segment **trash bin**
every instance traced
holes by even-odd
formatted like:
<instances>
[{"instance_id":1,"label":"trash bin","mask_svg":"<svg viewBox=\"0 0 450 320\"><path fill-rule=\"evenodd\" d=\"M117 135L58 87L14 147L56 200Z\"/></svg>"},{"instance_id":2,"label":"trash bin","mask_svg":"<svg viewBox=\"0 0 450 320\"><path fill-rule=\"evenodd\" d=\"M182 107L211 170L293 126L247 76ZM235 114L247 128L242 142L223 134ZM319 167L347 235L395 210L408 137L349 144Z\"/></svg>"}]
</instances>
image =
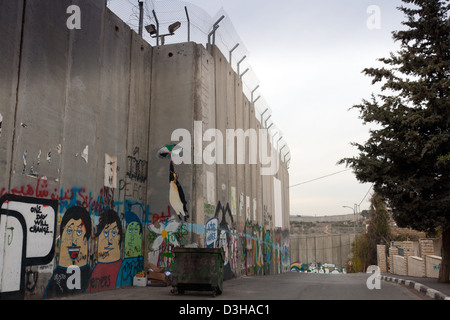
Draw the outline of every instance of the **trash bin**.
<instances>
[{"instance_id":1,"label":"trash bin","mask_svg":"<svg viewBox=\"0 0 450 320\"><path fill-rule=\"evenodd\" d=\"M213 297L222 293L223 287L224 263L224 253L222 248L174 248L174 266L172 274L172 294L183 294L185 290L200 291L212 291Z\"/></svg>"}]
</instances>

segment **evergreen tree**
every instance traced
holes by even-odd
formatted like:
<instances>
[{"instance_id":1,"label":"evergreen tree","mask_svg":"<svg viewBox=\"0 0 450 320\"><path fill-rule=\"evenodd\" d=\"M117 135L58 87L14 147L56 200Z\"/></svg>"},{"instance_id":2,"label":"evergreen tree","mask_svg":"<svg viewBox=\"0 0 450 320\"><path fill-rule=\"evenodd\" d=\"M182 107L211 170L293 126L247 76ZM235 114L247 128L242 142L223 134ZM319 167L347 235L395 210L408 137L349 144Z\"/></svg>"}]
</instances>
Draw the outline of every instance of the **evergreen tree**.
<instances>
[{"instance_id":1,"label":"evergreen tree","mask_svg":"<svg viewBox=\"0 0 450 320\"><path fill-rule=\"evenodd\" d=\"M377 264L377 256L376 258L378 244L389 244L391 237L389 222L390 217L384 201L382 197L378 194L374 193L371 198L371 204L369 212L370 216L369 225L368 223L367 233L369 245L370 259L371 263L375 265Z\"/></svg>"},{"instance_id":2,"label":"evergreen tree","mask_svg":"<svg viewBox=\"0 0 450 320\"><path fill-rule=\"evenodd\" d=\"M371 199L371 204L369 212L369 222L367 230L367 233L357 235L352 245L353 265L352 270L356 272L365 272L367 267L371 265L377 265L377 244L388 244L391 239L389 220L389 213L381 196L376 193L374 193Z\"/></svg>"},{"instance_id":3,"label":"evergreen tree","mask_svg":"<svg viewBox=\"0 0 450 320\"><path fill-rule=\"evenodd\" d=\"M405 4L398 8L405 14L406 19L403 23L408 29L393 32L393 40L400 42L400 50L386 58L378 59L386 66L381 68L365 68L363 73L373 78L372 84L381 83L382 93L353 107L359 109L361 119L366 123L376 124L376 129L371 130L369 140L364 144L352 143L360 150L357 157L341 159L339 163L345 163L352 168L358 180L374 183L374 190L385 199L392 210L394 219L400 227L410 227L433 235L438 229L443 235L443 256L439 281L449 282L450 266L450 102L449 94L450 82L450 39L449 2L441 0L402 0Z\"/></svg>"}]
</instances>

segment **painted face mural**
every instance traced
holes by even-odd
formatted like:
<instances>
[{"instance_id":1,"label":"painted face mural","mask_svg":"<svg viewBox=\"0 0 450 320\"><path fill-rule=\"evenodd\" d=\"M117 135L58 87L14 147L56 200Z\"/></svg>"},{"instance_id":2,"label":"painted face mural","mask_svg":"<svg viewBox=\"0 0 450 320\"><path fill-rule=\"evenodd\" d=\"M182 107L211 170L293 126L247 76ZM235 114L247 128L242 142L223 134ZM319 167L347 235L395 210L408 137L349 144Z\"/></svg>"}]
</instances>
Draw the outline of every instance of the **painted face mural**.
<instances>
[{"instance_id":1,"label":"painted face mural","mask_svg":"<svg viewBox=\"0 0 450 320\"><path fill-rule=\"evenodd\" d=\"M59 265L63 267L67 267L72 265L83 266L87 264L88 250L88 242L91 232L91 220L89 214L83 207L76 206L69 209L65 214L60 227L60 236L61 240Z\"/></svg>"},{"instance_id":2,"label":"painted face mural","mask_svg":"<svg viewBox=\"0 0 450 320\"><path fill-rule=\"evenodd\" d=\"M85 224L82 219L76 220L72 218L67 223L61 234L61 242L60 261L60 265L66 267L73 265L82 266L87 264L87 256L88 240L89 236L86 236L87 232Z\"/></svg>"},{"instance_id":3,"label":"painted face mural","mask_svg":"<svg viewBox=\"0 0 450 320\"><path fill-rule=\"evenodd\" d=\"M102 290L113 289L116 287L116 283L120 267L122 262L120 248L122 232L122 227L119 216L114 210L109 209L103 212L98 225L96 233L98 249L98 262L93 271L89 282L89 286L86 292L93 292Z\"/></svg>"},{"instance_id":4,"label":"painted face mural","mask_svg":"<svg viewBox=\"0 0 450 320\"><path fill-rule=\"evenodd\" d=\"M85 291L88 284L88 280L91 274L91 270L88 264L88 244L91 234L91 220L89 214L85 208L79 206L75 206L68 209L62 219L60 227L60 241L59 264L54 270L45 292L44 297L51 297L60 295L77 293ZM66 269L71 266L78 266L80 271L80 280L79 285L71 285L70 274Z\"/></svg>"},{"instance_id":5,"label":"painted face mural","mask_svg":"<svg viewBox=\"0 0 450 320\"><path fill-rule=\"evenodd\" d=\"M98 263L108 263L116 261L120 259L120 232L118 223L114 221L113 223L105 224L98 236Z\"/></svg>"},{"instance_id":6,"label":"painted face mural","mask_svg":"<svg viewBox=\"0 0 450 320\"><path fill-rule=\"evenodd\" d=\"M125 258L141 256L142 248L142 229L141 224L137 215L131 212L127 212L125 215L125 219L127 223L127 226L125 236Z\"/></svg>"}]
</instances>

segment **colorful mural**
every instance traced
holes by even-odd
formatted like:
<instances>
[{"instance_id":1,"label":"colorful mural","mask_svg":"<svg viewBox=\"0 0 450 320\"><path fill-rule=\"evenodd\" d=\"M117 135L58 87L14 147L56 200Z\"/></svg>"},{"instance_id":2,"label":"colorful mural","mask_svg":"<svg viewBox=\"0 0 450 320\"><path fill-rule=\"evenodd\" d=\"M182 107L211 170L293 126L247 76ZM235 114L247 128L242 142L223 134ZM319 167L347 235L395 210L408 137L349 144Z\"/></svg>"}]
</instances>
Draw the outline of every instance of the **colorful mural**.
<instances>
[{"instance_id":1,"label":"colorful mural","mask_svg":"<svg viewBox=\"0 0 450 320\"><path fill-rule=\"evenodd\" d=\"M1 277L0 288L0 299L6 299L10 298L15 299L24 298L26 285L26 267L49 264L52 260L54 255L58 205L56 201L52 200L18 196L6 194L0 197L0 240L0 252L2 255L0 258L0 273ZM28 268L27 275L27 280L31 272Z\"/></svg>"},{"instance_id":2,"label":"colorful mural","mask_svg":"<svg viewBox=\"0 0 450 320\"><path fill-rule=\"evenodd\" d=\"M74 206L65 213L60 225L59 254L59 261L48 284L44 297L50 297L83 292L86 290L91 273L91 269L88 263L88 243L91 237L91 219L86 209L79 206ZM79 267L80 275L79 284L67 281L73 273L67 269L73 266Z\"/></svg>"},{"instance_id":3,"label":"colorful mural","mask_svg":"<svg viewBox=\"0 0 450 320\"><path fill-rule=\"evenodd\" d=\"M172 270L173 266L173 249L180 246L181 239L180 239L182 224L173 218L161 222L157 228L154 224L148 224L148 230L147 239L150 245L150 250L149 256L152 257L151 262L156 266L165 268L167 270Z\"/></svg>"},{"instance_id":4,"label":"colorful mural","mask_svg":"<svg viewBox=\"0 0 450 320\"><path fill-rule=\"evenodd\" d=\"M142 254L143 234L143 230L142 223L139 217L135 212L127 211L124 217L126 224L124 247L124 256L117 280L117 287L129 286L133 284L133 277L144 269L144 258ZM140 209L140 206L137 205L132 207Z\"/></svg>"},{"instance_id":5,"label":"colorful mural","mask_svg":"<svg viewBox=\"0 0 450 320\"><path fill-rule=\"evenodd\" d=\"M187 203L183 189L179 182L179 174L175 172L174 166L173 157L178 155L182 152L182 148L175 144L168 144L158 150L158 156L161 158L166 158L170 159L169 170L169 201L180 221L187 221L189 215L187 207Z\"/></svg>"},{"instance_id":6,"label":"colorful mural","mask_svg":"<svg viewBox=\"0 0 450 320\"><path fill-rule=\"evenodd\" d=\"M110 209L104 212L100 218L95 235L97 239L97 263L92 272L86 292L94 292L102 290L112 289L116 288L116 284L119 272L122 262L121 255L122 233L122 225L118 215L114 210Z\"/></svg>"},{"instance_id":7,"label":"colorful mural","mask_svg":"<svg viewBox=\"0 0 450 320\"><path fill-rule=\"evenodd\" d=\"M2 296L47 298L84 292L92 292L132 285L134 276L145 268L145 263L149 262L172 271L174 258L174 248L190 244L191 234L204 235L204 247L223 247L225 255L224 266L226 280L238 276L243 272L248 275L260 275L284 272L292 269L289 259L289 235L287 231L276 230L248 221L241 227L236 221L239 217L233 215L229 204L205 205L210 216L203 226L189 223L173 214L172 206L168 206L166 211L158 214L150 212L149 205L119 197L112 188L102 187L97 196L83 188L73 188L50 193L44 180L38 180L34 187L14 188L16 195L4 194L1 199L1 236L8 240L3 245L3 250L12 264L2 266L4 270L15 270L15 275L2 283ZM27 256L17 256L25 245L35 249L27 252ZM47 199L22 196L28 192L33 195L48 196L54 199ZM8 291L7 286L15 289Z\"/></svg>"}]
</instances>

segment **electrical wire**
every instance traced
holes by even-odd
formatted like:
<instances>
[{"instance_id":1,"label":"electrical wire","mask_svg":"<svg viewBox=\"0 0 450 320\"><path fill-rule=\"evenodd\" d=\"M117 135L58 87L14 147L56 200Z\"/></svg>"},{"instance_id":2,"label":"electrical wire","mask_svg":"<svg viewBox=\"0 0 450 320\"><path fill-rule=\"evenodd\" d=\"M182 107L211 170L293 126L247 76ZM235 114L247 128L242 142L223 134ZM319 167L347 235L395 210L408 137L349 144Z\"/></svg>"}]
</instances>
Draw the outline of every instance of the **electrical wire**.
<instances>
[{"instance_id":1,"label":"electrical wire","mask_svg":"<svg viewBox=\"0 0 450 320\"><path fill-rule=\"evenodd\" d=\"M291 188L308 183L325 178L344 172L351 170L349 167L348 169L347 169L340 171L327 175L317 178L303 182L293 185L292 185L288 188Z\"/></svg>"},{"instance_id":2,"label":"electrical wire","mask_svg":"<svg viewBox=\"0 0 450 320\"><path fill-rule=\"evenodd\" d=\"M361 205L363 201L364 201L374 185L375 184L372 184L364 197L359 204L359 207Z\"/></svg>"}]
</instances>

